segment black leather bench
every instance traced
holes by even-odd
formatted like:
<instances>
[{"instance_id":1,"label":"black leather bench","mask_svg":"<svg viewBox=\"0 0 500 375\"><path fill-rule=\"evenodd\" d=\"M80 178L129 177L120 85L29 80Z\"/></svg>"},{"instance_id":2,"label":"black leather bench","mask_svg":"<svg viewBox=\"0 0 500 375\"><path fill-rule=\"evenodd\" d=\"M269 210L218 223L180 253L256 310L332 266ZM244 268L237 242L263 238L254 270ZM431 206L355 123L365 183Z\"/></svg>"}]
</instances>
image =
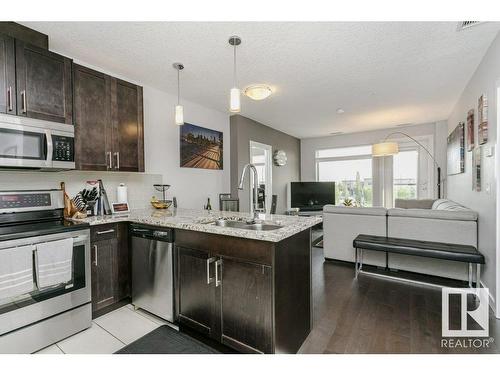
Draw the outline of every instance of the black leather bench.
<instances>
[{"instance_id":1,"label":"black leather bench","mask_svg":"<svg viewBox=\"0 0 500 375\"><path fill-rule=\"evenodd\" d=\"M485 258L474 246L435 242L406 239L360 234L353 241L353 246L356 252L355 257L355 264L356 278L362 269L363 250L381 251L386 253L386 268L388 268L387 259L389 253L393 253L424 257L454 261L468 263L469 267L468 276L469 284L472 288L473 274L472 265L476 265L475 286L480 288L480 266L485 263Z\"/></svg>"}]
</instances>

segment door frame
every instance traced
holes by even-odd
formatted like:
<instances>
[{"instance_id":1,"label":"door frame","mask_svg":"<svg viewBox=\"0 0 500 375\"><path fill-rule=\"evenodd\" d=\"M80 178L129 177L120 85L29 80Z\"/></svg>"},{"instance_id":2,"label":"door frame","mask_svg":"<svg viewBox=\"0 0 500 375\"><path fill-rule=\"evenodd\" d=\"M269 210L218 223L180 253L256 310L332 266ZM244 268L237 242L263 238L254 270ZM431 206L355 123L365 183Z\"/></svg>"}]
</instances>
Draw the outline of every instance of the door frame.
<instances>
[{"instance_id":1,"label":"door frame","mask_svg":"<svg viewBox=\"0 0 500 375\"><path fill-rule=\"evenodd\" d=\"M272 170L273 166L272 161L272 146L270 145L250 140L249 143L249 160L252 164L252 148L258 148L266 150L266 169L265 204L266 212L271 209L272 195ZM251 208L253 204L253 174L249 179L249 192L250 196L249 200Z\"/></svg>"}]
</instances>

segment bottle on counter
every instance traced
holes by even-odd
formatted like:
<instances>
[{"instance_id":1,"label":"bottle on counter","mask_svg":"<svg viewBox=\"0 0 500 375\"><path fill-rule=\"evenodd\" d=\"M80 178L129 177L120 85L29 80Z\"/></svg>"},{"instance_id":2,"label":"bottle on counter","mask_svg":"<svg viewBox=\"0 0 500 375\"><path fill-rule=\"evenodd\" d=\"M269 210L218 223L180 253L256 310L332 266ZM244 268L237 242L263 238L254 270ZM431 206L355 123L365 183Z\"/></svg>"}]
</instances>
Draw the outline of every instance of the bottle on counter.
<instances>
[{"instance_id":1,"label":"bottle on counter","mask_svg":"<svg viewBox=\"0 0 500 375\"><path fill-rule=\"evenodd\" d=\"M207 203L207 205L205 207L206 210L212 210L211 204L210 202L210 198L208 198Z\"/></svg>"}]
</instances>

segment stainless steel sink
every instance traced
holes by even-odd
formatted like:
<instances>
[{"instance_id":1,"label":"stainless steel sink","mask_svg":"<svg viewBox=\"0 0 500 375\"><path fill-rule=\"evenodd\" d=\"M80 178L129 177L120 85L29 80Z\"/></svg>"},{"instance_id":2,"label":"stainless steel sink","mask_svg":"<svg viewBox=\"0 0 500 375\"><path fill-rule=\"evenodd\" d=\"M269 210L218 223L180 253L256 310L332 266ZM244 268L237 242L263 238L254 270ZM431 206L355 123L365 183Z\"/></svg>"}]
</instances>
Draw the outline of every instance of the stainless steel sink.
<instances>
[{"instance_id":1,"label":"stainless steel sink","mask_svg":"<svg viewBox=\"0 0 500 375\"><path fill-rule=\"evenodd\" d=\"M245 222L240 221L228 220L215 220L214 225L222 227L228 227L247 230L264 231L269 231L278 229L282 228L282 226L274 224L263 223L259 223L249 224Z\"/></svg>"}]
</instances>

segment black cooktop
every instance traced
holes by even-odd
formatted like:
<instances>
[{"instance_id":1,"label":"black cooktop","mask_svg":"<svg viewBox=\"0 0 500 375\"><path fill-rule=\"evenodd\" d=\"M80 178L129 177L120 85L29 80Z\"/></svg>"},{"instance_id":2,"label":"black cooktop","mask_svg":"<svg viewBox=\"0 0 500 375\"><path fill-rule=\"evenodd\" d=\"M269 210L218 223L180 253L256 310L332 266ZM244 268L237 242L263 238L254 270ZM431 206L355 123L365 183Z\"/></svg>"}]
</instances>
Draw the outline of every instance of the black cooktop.
<instances>
[{"instance_id":1,"label":"black cooktop","mask_svg":"<svg viewBox=\"0 0 500 375\"><path fill-rule=\"evenodd\" d=\"M61 220L56 220L37 222L9 223L0 225L0 241L39 236L52 234L69 231L73 231L85 229L89 227L89 223L76 223L68 220L60 219Z\"/></svg>"}]
</instances>

